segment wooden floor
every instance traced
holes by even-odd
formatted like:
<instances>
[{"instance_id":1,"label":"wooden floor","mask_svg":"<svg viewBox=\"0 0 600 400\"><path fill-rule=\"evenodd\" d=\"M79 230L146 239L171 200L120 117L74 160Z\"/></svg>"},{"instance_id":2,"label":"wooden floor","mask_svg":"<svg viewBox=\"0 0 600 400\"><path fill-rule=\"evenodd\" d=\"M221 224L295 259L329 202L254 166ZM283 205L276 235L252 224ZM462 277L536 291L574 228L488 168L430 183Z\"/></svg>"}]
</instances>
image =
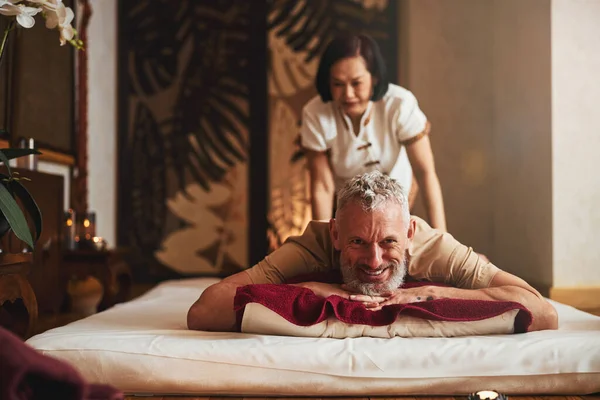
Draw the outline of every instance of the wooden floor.
<instances>
[{"instance_id":1,"label":"wooden floor","mask_svg":"<svg viewBox=\"0 0 600 400\"><path fill-rule=\"evenodd\" d=\"M177 396L168 396L164 397L160 396L143 397L137 396L127 396L124 400L181 400L185 399L192 400L318 400L406 400L466 400L466 396L460 396L420 397L326 397L322 398L310 397L290 397L286 398L278 397L199 397ZM509 396L509 400L593 400L600 399L600 394L596 395L578 396Z\"/></svg>"}]
</instances>

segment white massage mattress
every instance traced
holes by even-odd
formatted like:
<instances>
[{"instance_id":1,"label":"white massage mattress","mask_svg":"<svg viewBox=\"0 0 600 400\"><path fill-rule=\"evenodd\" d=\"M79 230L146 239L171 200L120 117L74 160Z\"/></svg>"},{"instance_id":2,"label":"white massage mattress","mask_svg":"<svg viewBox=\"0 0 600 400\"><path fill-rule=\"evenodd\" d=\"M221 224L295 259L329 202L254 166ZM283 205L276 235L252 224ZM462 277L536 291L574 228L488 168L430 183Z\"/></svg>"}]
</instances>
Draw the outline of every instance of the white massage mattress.
<instances>
[{"instance_id":1,"label":"white massage mattress","mask_svg":"<svg viewBox=\"0 0 600 400\"><path fill-rule=\"evenodd\" d=\"M203 289L218 280L204 278L164 282L139 298L87 318L30 338L27 343L45 354L67 361L75 367L90 381L111 384L130 394L172 394L285 396L404 395L458 395L491 388L509 394L587 394L600 391L600 318L553 301L559 313L559 330L523 334L449 338L400 338L384 339L364 338L342 339L284 337L234 333L212 333L186 330L186 313Z\"/></svg>"}]
</instances>

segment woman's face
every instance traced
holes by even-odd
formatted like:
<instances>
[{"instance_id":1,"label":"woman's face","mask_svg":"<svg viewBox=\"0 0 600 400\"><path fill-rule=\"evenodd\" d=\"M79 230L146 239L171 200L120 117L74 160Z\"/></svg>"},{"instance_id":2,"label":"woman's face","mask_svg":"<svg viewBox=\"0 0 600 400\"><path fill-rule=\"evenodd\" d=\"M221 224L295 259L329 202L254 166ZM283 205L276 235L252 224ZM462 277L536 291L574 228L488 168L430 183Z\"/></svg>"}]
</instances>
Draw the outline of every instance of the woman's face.
<instances>
[{"instance_id":1,"label":"woman's face","mask_svg":"<svg viewBox=\"0 0 600 400\"><path fill-rule=\"evenodd\" d=\"M365 60L362 56L356 56L354 57L341 59L332 65L330 72L330 88L332 96L334 102L341 107L345 114L352 118L359 118L363 115L372 96L373 80L371 73L368 71Z\"/></svg>"}]
</instances>

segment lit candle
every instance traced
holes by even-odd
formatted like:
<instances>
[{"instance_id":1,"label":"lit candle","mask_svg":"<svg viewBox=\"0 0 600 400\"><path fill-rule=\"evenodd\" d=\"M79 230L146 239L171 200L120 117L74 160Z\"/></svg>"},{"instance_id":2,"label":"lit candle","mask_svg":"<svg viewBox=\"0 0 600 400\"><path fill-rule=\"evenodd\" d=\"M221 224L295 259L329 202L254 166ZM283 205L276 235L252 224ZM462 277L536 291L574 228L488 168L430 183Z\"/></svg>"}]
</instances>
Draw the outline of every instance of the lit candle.
<instances>
[{"instance_id":1,"label":"lit candle","mask_svg":"<svg viewBox=\"0 0 600 400\"><path fill-rule=\"evenodd\" d=\"M105 240L101 237L94 236L92 240L96 249L102 251L100 250L104 250L106 246L106 244Z\"/></svg>"},{"instance_id":2,"label":"lit candle","mask_svg":"<svg viewBox=\"0 0 600 400\"><path fill-rule=\"evenodd\" d=\"M66 249L71 250L75 249L75 241L77 241L78 237L76 237L76 232L75 213L73 209L69 209L69 210L65 212L64 240Z\"/></svg>"},{"instance_id":3,"label":"lit candle","mask_svg":"<svg viewBox=\"0 0 600 400\"><path fill-rule=\"evenodd\" d=\"M87 240L92 240L93 237L96 236L95 223L95 212L86 212L81 219L81 223L79 236Z\"/></svg>"}]
</instances>

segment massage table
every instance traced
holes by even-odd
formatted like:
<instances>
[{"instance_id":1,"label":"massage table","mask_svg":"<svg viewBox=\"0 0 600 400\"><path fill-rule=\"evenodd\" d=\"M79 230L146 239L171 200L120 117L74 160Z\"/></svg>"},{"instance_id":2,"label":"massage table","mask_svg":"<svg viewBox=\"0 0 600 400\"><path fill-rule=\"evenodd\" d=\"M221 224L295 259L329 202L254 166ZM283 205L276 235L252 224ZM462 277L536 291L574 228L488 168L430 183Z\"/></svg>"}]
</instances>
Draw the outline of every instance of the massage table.
<instances>
[{"instance_id":1,"label":"massage table","mask_svg":"<svg viewBox=\"0 0 600 400\"><path fill-rule=\"evenodd\" d=\"M146 396L186 395L191 396L388 396L441 395L459 396L482 390L493 389L506 394L533 395L561 394L582 395L600 392L600 318L551 300L559 315L559 329L553 331L457 337L396 337L389 339L366 337L339 339L316 337L297 337L244 333L223 333L192 331L186 329L186 312L205 288L219 280L214 278L196 278L163 282L140 297L86 318L32 337L26 343L44 354L66 361L77 369L88 381L113 385L129 395Z\"/></svg>"}]
</instances>

